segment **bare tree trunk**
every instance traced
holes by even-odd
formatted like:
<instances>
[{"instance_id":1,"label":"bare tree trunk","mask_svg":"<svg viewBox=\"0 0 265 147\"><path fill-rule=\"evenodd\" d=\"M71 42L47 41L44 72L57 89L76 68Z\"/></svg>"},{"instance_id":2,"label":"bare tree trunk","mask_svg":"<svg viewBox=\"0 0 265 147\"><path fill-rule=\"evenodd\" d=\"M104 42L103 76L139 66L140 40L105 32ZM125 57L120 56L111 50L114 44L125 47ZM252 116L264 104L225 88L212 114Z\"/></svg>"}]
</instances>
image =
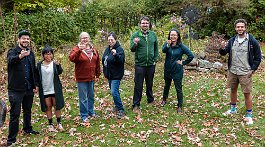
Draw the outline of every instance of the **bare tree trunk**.
<instances>
[{"instance_id":1,"label":"bare tree trunk","mask_svg":"<svg viewBox=\"0 0 265 147\"><path fill-rule=\"evenodd\" d=\"M4 35L4 48L8 47L7 46L7 43L6 38L7 40L6 35L5 27L5 23L2 13L2 5L0 2L0 13L2 22L2 26ZM3 51L4 51L4 50L3 49Z\"/></svg>"},{"instance_id":2,"label":"bare tree trunk","mask_svg":"<svg viewBox=\"0 0 265 147\"><path fill-rule=\"evenodd\" d=\"M14 10L14 21L13 25L14 29L14 42L16 45L17 38L16 33L17 35L17 15L16 8L15 3L13 8Z\"/></svg>"}]
</instances>

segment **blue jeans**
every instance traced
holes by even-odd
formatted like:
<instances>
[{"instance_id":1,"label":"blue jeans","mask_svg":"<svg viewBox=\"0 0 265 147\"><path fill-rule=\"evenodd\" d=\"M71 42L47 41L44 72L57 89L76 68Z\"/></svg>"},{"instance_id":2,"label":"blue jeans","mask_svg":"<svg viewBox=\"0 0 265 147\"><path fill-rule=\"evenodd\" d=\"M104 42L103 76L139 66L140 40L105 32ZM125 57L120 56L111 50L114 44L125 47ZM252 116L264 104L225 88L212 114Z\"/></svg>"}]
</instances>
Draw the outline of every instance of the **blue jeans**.
<instances>
[{"instance_id":1,"label":"blue jeans","mask_svg":"<svg viewBox=\"0 0 265 147\"><path fill-rule=\"evenodd\" d=\"M118 111L120 110L124 111L124 108L120 97L119 88L120 84L120 80L108 80L110 89L111 89L111 94L112 94L115 106L118 110Z\"/></svg>"},{"instance_id":2,"label":"blue jeans","mask_svg":"<svg viewBox=\"0 0 265 147\"><path fill-rule=\"evenodd\" d=\"M92 82L77 82L78 91L79 101L80 115L82 120L84 120L89 116L91 116L95 114L94 109L94 81L90 81Z\"/></svg>"}]
</instances>

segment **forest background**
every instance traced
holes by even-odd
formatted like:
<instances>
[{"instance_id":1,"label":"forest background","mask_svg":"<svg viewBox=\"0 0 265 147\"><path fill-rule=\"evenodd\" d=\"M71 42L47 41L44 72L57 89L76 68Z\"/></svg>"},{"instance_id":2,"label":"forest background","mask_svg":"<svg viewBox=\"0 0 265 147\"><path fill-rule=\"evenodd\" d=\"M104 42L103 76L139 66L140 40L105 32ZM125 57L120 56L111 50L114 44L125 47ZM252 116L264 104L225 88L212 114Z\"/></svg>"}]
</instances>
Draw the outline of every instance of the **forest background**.
<instances>
[{"instance_id":1,"label":"forest background","mask_svg":"<svg viewBox=\"0 0 265 147\"><path fill-rule=\"evenodd\" d=\"M173 27L183 30L185 27L183 13L188 7L195 7L198 14L198 18L196 22L191 24L192 32L196 33L201 39L211 35L213 31L225 34L225 39L234 35L234 28L233 24L236 19L243 18L247 20L249 24L248 30L261 42L265 40L265 11L265 0L174 0L33 0L2 0L0 9L1 14L0 51L3 51L16 43L16 35L19 30L24 29L30 30L32 34L32 39L37 48L46 44L53 46L58 46L78 41L77 37L81 31L85 31L89 32L93 40L98 41L102 41L100 32L103 30L104 32L112 31L116 32L122 39L126 40L138 25L140 16L145 15L149 16L153 25L153 29L158 31L158 35L166 35L169 30ZM168 21L172 21L172 17L176 18L174 24L168 25Z\"/></svg>"}]
</instances>

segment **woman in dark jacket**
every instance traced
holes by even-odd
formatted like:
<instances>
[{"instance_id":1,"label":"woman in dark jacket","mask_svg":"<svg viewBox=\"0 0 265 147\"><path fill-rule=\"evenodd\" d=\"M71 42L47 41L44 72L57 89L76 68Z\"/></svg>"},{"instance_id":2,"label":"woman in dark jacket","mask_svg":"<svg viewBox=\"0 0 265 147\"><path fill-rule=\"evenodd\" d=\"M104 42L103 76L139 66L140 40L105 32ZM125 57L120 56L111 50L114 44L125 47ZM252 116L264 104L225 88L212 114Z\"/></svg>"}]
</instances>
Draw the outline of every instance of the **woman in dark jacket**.
<instances>
[{"instance_id":1,"label":"woman in dark jacket","mask_svg":"<svg viewBox=\"0 0 265 147\"><path fill-rule=\"evenodd\" d=\"M103 71L105 78L107 78L109 83L109 86L111 90L111 94L112 94L115 105L115 111L118 111L117 116L117 118L121 118L125 115L124 110L124 109L120 96L119 90L120 82L124 74L124 67L125 57L123 48L122 48L117 40L117 36L112 32L110 32L108 36L108 40L109 46L106 48L104 53L102 57Z\"/></svg>"},{"instance_id":2,"label":"woman in dark jacket","mask_svg":"<svg viewBox=\"0 0 265 147\"><path fill-rule=\"evenodd\" d=\"M39 94L41 106L41 110L46 113L48 120L49 123L48 130L52 132L57 132L57 130L53 127L52 120L52 107L54 107L55 114L57 119L57 129L62 132L63 128L61 122L61 110L64 106L64 99L62 89L62 85L60 81L59 75L63 72L63 70L59 62L53 60L53 50L51 47L47 46L42 49L42 52L43 60L41 61L37 64L37 68L39 76L39 83L40 81L39 88Z\"/></svg>"},{"instance_id":3,"label":"woman in dark jacket","mask_svg":"<svg viewBox=\"0 0 265 147\"><path fill-rule=\"evenodd\" d=\"M165 84L163 94L163 99L161 103L162 107L166 104L166 100L168 97L168 95L172 79L173 79L175 87L177 94L178 103L177 112L181 112L183 100L182 84L183 74L184 73L183 66L191 62L194 57L191 51L183 44L182 45L180 34L177 29L172 29L169 33L168 40L169 41L165 42L162 48L163 53L166 53L166 57L164 67L164 76ZM187 59L182 61L182 57L185 53L187 55Z\"/></svg>"}]
</instances>

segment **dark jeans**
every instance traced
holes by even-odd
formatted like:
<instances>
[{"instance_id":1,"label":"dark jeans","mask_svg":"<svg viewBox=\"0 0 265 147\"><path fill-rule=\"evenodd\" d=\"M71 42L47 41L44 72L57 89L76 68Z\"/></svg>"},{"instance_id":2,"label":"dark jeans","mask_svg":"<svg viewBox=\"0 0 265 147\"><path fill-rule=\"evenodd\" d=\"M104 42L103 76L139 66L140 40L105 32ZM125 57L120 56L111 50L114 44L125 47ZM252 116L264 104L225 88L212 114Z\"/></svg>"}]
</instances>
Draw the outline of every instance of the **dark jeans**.
<instances>
[{"instance_id":1,"label":"dark jeans","mask_svg":"<svg viewBox=\"0 0 265 147\"><path fill-rule=\"evenodd\" d=\"M23 114L23 129L24 131L28 131L32 130L31 121L31 111L33 100L34 92L33 94L32 90L27 92L22 92L8 91L9 100L11 108L10 110L10 114L9 131L8 138L7 142L12 143L16 142L16 137L18 133L19 129L19 119L21 110L21 106L22 104Z\"/></svg>"},{"instance_id":2,"label":"dark jeans","mask_svg":"<svg viewBox=\"0 0 265 147\"><path fill-rule=\"evenodd\" d=\"M178 102L177 106L180 107L182 107L183 101L182 83L182 79L173 79L175 87L177 94L177 98ZM172 79L167 77L164 77L165 83L163 94L163 99L165 102L168 97L168 95Z\"/></svg>"},{"instance_id":3,"label":"dark jeans","mask_svg":"<svg viewBox=\"0 0 265 147\"><path fill-rule=\"evenodd\" d=\"M144 67L140 66L135 66L135 76L134 80L135 84L134 89L133 103L133 107L138 106L139 108L142 97L143 85L144 79L146 83L146 90L147 102L150 103L154 101L154 99L152 89L153 85L153 81L155 70L155 65L151 65L153 66L148 66Z\"/></svg>"}]
</instances>

